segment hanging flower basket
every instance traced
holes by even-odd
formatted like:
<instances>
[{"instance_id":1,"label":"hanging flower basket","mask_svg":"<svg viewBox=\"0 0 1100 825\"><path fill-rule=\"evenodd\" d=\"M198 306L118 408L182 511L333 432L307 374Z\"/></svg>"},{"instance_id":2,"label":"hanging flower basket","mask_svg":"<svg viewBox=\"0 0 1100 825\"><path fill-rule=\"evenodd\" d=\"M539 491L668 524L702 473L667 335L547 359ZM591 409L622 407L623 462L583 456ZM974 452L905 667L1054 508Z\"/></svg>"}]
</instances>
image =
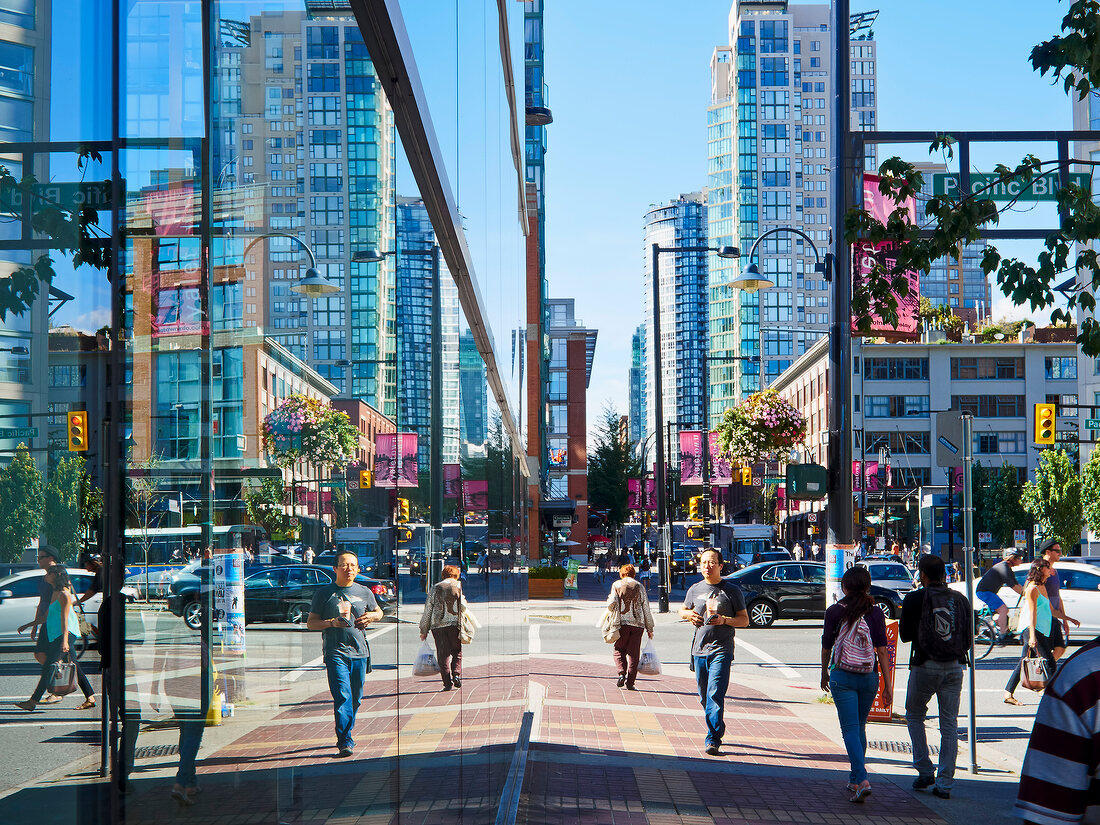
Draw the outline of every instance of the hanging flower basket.
<instances>
[{"instance_id":1,"label":"hanging flower basket","mask_svg":"<svg viewBox=\"0 0 1100 825\"><path fill-rule=\"evenodd\" d=\"M763 460L781 457L793 447L804 442L806 435L806 424L801 412L783 398L774 390L769 389L752 395L739 405L726 410L717 428L718 442L723 454L729 455L732 461L742 466L750 466Z\"/></svg>"},{"instance_id":2,"label":"hanging flower basket","mask_svg":"<svg viewBox=\"0 0 1100 825\"><path fill-rule=\"evenodd\" d=\"M286 468L300 460L319 466L335 467L348 465L354 457L359 447L359 433L345 413L335 410L325 402L294 393L264 418L263 426L263 441L265 450L272 456L277 466Z\"/></svg>"}]
</instances>

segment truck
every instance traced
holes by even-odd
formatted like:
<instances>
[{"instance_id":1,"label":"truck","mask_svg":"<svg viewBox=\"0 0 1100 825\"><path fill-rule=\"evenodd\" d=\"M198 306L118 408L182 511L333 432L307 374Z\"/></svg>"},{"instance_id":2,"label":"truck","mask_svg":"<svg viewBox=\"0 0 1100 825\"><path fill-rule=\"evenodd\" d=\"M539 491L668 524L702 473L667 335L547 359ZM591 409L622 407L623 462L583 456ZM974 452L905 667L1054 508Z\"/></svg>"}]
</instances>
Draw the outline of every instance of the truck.
<instances>
[{"instance_id":1,"label":"truck","mask_svg":"<svg viewBox=\"0 0 1100 825\"><path fill-rule=\"evenodd\" d=\"M360 570L366 576L381 579L395 579L397 572L394 529L390 527L347 527L334 529L334 544L337 552L348 550L355 553L359 560Z\"/></svg>"},{"instance_id":2,"label":"truck","mask_svg":"<svg viewBox=\"0 0 1100 825\"><path fill-rule=\"evenodd\" d=\"M775 539L775 531L773 527L765 524L717 524L712 526L713 534L713 545L721 550L725 558L740 565L750 564L760 555L772 551Z\"/></svg>"}]
</instances>

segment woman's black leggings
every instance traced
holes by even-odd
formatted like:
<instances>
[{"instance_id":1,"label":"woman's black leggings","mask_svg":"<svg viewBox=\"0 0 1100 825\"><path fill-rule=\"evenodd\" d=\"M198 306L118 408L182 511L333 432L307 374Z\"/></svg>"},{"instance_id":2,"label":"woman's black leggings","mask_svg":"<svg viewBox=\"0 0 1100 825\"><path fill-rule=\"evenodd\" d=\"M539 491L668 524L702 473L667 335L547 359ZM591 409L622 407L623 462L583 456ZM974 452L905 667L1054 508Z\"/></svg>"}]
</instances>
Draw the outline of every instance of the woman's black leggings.
<instances>
[{"instance_id":1,"label":"woman's black leggings","mask_svg":"<svg viewBox=\"0 0 1100 825\"><path fill-rule=\"evenodd\" d=\"M1052 651L1052 646L1050 637L1036 630L1037 654L1047 662L1047 671L1052 677L1055 670L1055 661ZM1021 657L1009 678L1005 688L1006 693L1012 694L1019 685L1021 678L1021 672L1023 657L1027 655L1030 632L1026 628L1022 633L1023 645Z\"/></svg>"},{"instance_id":2,"label":"woman's black leggings","mask_svg":"<svg viewBox=\"0 0 1100 825\"><path fill-rule=\"evenodd\" d=\"M34 692L31 697L31 701L37 703L47 691L54 664L61 659L61 652L62 636L47 643L45 651L46 658L43 664L39 681ZM85 697L88 698L94 695L94 691L88 679L74 658L73 663L76 667L76 672L79 686ZM76 638L70 634L70 651L75 643Z\"/></svg>"}]
</instances>

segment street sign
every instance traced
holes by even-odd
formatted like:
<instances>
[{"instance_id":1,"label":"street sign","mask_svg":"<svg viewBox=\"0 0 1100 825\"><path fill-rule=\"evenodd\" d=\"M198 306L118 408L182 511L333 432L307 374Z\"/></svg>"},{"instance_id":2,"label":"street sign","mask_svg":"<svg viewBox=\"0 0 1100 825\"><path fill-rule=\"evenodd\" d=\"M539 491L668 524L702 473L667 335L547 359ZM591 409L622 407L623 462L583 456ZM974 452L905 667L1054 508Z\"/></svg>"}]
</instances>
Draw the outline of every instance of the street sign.
<instances>
[{"instance_id":1,"label":"street sign","mask_svg":"<svg viewBox=\"0 0 1100 825\"><path fill-rule=\"evenodd\" d=\"M763 486L764 480L761 476L754 476L752 479L752 486L759 487Z\"/></svg>"},{"instance_id":2,"label":"street sign","mask_svg":"<svg viewBox=\"0 0 1100 825\"><path fill-rule=\"evenodd\" d=\"M323 480L319 482L319 486L324 487L335 487L337 488L344 487L347 483L343 480Z\"/></svg>"},{"instance_id":3,"label":"street sign","mask_svg":"<svg viewBox=\"0 0 1100 825\"><path fill-rule=\"evenodd\" d=\"M807 515L807 519L808 523L816 523L817 519L817 513L812 512Z\"/></svg>"},{"instance_id":4,"label":"street sign","mask_svg":"<svg viewBox=\"0 0 1100 825\"><path fill-rule=\"evenodd\" d=\"M1054 201L1059 186L1057 173L1052 171L1045 174L1036 176L1028 183L1018 179L995 183L1001 176L996 174L971 172L969 178L971 194L975 194L980 198L996 201ZM959 196L959 180L957 174L941 173L932 175L933 195ZM1070 173L1068 181L1088 191L1090 187L1090 175L1086 173Z\"/></svg>"},{"instance_id":5,"label":"street sign","mask_svg":"<svg viewBox=\"0 0 1100 825\"><path fill-rule=\"evenodd\" d=\"M572 526L572 517L568 515L560 516L562 515L555 515L552 519L552 526L555 528L567 528Z\"/></svg>"},{"instance_id":6,"label":"street sign","mask_svg":"<svg viewBox=\"0 0 1100 825\"><path fill-rule=\"evenodd\" d=\"M1085 420L1085 428L1091 430L1100 430L1100 419L1090 418Z\"/></svg>"},{"instance_id":7,"label":"street sign","mask_svg":"<svg viewBox=\"0 0 1100 825\"><path fill-rule=\"evenodd\" d=\"M779 485L785 483L785 477L766 477L763 483L767 485Z\"/></svg>"},{"instance_id":8,"label":"street sign","mask_svg":"<svg viewBox=\"0 0 1100 825\"><path fill-rule=\"evenodd\" d=\"M938 466L946 468L963 466L963 426L962 413L957 410L936 412L935 422L937 435L936 450L936 461Z\"/></svg>"},{"instance_id":9,"label":"street sign","mask_svg":"<svg viewBox=\"0 0 1100 825\"><path fill-rule=\"evenodd\" d=\"M33 438L38 436L39 432L37 427L25 427L21 428L0 428L0 439L29 438Z\"/></svg>"},{"instance_id":10,"label":"street sign","mask_svg":"<svg viewBox=\"0 0 1100 825\"><path fill-rule=\"evenodd\" d=\"M1022 529L1015 529L1014 532L1014 542L1026 542L1027 535L1026 530Z\"/></svg>"},{"instance_id":11,"label":"street sign","mask_svg":"<svg viewBox=\"0 0 1100 825\"><path fill-rule=\"evenodd\" d=\"M106 182L73 182L37 184L32 188L32 205L39 206L55 205L65 209L77 209L84 206L90 206L100 210L110 209L111 203L111 183ZM0 188L0 212L17 212L23 210L24 192L18 187L6 186ZM124 185L121 191L125 192Z\"/></svg>"},{"instance_id":12,"label":"street sign","mask_svg":"<svg viewBox=\"0 0 1100 825\"><path fill-rule=\"evenodd\" d=\"M991 533L983 532L978 534L979 543L984 544L988 544L992 542L992 538Z\"/></svg>"}]
</instances>

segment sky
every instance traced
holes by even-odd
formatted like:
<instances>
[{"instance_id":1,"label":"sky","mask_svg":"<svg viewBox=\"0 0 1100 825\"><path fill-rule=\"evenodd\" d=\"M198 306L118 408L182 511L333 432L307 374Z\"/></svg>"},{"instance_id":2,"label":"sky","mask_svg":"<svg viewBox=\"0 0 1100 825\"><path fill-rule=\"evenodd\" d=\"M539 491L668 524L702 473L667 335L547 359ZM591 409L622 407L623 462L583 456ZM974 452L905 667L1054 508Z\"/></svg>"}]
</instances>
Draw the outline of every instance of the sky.
<instances>
[{"instance_id":1,"label":"sky","mask_svg":"<svg viewBox=\"0 0 1100 825\"><path fill-rule=\"evenodd\" d=\"M608 401L623 415L627 412L631 335L643 318L643 217L649 207L706 186L705 122L710 93L709 62L714 46L727 44L728 0L693 0L675 5L675 16L666 0L637 0L625 15L623 4L555 0L546 4L546 73L554 122L549 128L547 163L547 265L551 296L576 298L577 316L599 333L588 399L590 429ZM878 49L878 114L880 130L1071 129L1070 103L1061 88L1033 72L1027 59L1033 45L1057 33L1066 3L972 0L865 3L853 0L852 13L878 8L881 12L874 28ZM1051 147L1025 147L1014 143L974 157L974 165L988 170L995 161L1016 164L1027 150L1051 156ZM1041 317L1010 306L993 284L995 317ZM1035 254L1026 244L1001 244L1004 252ZM909 159L924 160L923 150Z\"/></svg>"}]
</instances>

